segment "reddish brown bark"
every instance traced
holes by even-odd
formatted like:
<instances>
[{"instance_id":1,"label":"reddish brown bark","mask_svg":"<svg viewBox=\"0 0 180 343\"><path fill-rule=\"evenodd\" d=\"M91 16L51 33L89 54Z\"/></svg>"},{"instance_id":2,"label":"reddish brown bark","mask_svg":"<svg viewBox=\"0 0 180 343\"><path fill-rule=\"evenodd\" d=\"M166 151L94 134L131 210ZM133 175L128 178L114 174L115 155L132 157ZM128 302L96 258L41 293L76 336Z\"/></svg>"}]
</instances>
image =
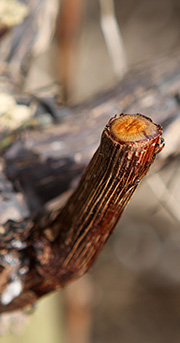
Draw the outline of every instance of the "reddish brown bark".
<instances>
[{"instance_id":1,"label":"reddish brown bark","mask_svg":"<svg viewBox=\"0 0 180 343\"><path fill-rule=\"evenodd\" d=\"M142 178L147 172L154 160L156 155L163 147L161 126L155 124L149 119L142 115L129 115L121 114L120 118L116 116L109 121L102 134L100 145L89 164L77 188L63 209L51 214L42 216L40 220L27 221L27 227L25 222L17 224L7 223L1 245L1 249L6 251L6 256L10 254L15 263L4 263L1 275L2 284L1 291L1 312L23 307L33 302L37 298L51 291L62 287L72 280L84 274L91 266L114 229L121 215ZM20 294L7 301L7 289L12 280L11 274L15 280L20 280L22 289ZM27 267L27 271L22 273L23 267ZM11 236L6 235L9 229ZM13 243L16 238L16 245Z\"/></svg>"}]
</instances>

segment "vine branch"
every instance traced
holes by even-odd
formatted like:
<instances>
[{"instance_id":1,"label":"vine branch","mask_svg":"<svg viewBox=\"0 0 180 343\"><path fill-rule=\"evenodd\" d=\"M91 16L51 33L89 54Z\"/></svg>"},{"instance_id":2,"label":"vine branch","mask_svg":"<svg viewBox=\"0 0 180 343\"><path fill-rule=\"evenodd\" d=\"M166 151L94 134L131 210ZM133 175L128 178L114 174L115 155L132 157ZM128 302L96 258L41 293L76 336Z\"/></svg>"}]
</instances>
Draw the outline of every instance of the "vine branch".
<instances>
[{"instance_id":1,"label":"vine branch","mask_svg":"<svg viewBox=\"0 0 180 343\"><path fill-rule=\"evenodd\" d=\"M121 114L112 118L103 131L100 144L81 179L77 188L69 199L64 208L37 218L29 218L21 222L8 221L1 231L0 256L1 276L0 291L1 297L0 312L11 311L32 304L41 296L64 286L69 282L87 272L96 259L115 227L121 215L126 207L139 183L148 171L156 156L163 146L161 126L155 124L148 118L140 114L134 115Z\"/></svg>"}]
</instances>

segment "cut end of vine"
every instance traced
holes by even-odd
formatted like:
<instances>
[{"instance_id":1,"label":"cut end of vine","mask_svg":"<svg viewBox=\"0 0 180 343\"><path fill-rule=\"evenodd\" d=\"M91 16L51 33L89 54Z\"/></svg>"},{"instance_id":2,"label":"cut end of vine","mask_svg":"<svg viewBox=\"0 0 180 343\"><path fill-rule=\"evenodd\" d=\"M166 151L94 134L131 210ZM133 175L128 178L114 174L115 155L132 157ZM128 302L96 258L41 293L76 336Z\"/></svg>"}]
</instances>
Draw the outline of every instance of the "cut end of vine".
<instances>
[{"instance_id":1,"label":"cut end of vine","mask_svg":"<svg viewBox=\"0 0 180 343\"><path fill-rule=\"evenodd\" d=\"M132 114L134 115L126 114L121 114L120 117L116 118L111 122L110 127L110 131L112 135L113 135L115 139L121 142L131 142L133 143L148 140L154 138L155 138L162 133L160 125L157 125L153 123L150 119L140 114Z\"/></svg>"}]
</instances>

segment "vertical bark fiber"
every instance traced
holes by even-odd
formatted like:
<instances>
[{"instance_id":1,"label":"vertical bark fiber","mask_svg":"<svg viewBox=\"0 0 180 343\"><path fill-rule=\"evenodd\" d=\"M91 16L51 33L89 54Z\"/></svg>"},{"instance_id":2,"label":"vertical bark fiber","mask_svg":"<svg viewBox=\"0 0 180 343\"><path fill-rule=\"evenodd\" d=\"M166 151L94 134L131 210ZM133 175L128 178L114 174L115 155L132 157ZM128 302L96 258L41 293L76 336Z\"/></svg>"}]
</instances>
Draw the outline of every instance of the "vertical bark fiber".
<instances>
[{"instance_id":1,"label":"vertical bark fiber","mask_svg":"<svg viewBox=\"0 0 180 343\"><path fill-rule=\"evenodd\" d=\"M9 310L24 306L30 302L29 297L33 293L37 297L63 286L71 280L85 273L95 260L111 233L140 181L147 172L153 162L156 155L163 147L162 134L162 129L160 125L156 125L148 118L140 114L134 115L121 114L119 117L116 116L109 121L102 134L100 145L88 166L77 188L63 209L46 217L41 218L40 222L34 224L28 239L26 237L26 248L19 250L19 255L18 259L19 267L16 269L22 269L25 258L29 260L29 271L21 277L22 285L22 293L5 306L0 306L1 311Z\"/></svg>"},{"instance_id":2,"label":"vertical bark fiber","mask_svg":"<svg viewBox=\"0 0 180 343\"><path fill-rule=\"evenodd\" d=\"M66 205L59 215L56 221L56 227L59 222L58 229L59 262L62 267L63 272L60 276L61 285L65 283L76 274L81 275L88 269L97 256L112 232L121 215L140 181L147 172L162 145L161 141L162 129L160 125L156 125L149 119L141 115L127 115L121 114L119 118L115 117L111 119L103 132L100 145L88 166L81 180L77 189L71 197ZM65 269L68 273L63 273Z\"/></svg>"}]
</instances>

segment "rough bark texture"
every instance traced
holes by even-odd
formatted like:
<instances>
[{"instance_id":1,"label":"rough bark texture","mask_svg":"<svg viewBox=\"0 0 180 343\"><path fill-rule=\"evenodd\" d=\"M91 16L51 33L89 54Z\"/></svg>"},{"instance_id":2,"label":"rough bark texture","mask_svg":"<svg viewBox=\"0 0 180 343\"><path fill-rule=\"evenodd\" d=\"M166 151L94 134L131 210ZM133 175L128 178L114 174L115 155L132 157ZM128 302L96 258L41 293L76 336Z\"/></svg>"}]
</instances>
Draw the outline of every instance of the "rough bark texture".
<instances>
[{"instance_id":1,"label":"rough bark texture","mask_svg":"<svg viewBox=\"0 0 180 343\"><path fill-rule=\"evenodd\" d=\"M43 212L49 206L48 202L58 196L57 207L55 203L51 208L64 206L65 200L77 183L78 178L97 147L101 130L111 115L123 111L129 113L141 112L150 116L154 121L162 123L165 130L171 128L171 122L177 122L176 128L178 129L179 121L179 92L180 86L179 53L152 62L148 67L145 63L135 70L129 71L124 80L112 90L83 105L69 108L63 107L57 107L54 98L36 99L36 119L40 118L40 114L49 113L57 124L44 127L41 120L35 125L24 126L17 130L5 130L1 132L0 147L2 154L0 174L1 198L0 210L2 226L0 230L3 239L1 243L1 271L4 275L1 279L1 287L3 291L8 283L13 286L16 294L9 292L11 298L15 299L6 306L1 306L1 311L14 309L34 302L38 296L59 286L59 282L52 266L52 275L46 266L53 263L55 269L62 257L59 255L61 245L63 240L58 237L59 218L55 212L49 217ZM25 22L12 33L1 45L1 51L6 55L1 54L1 62L10 68L1 73L0 85L4 92L10 90L18 104L24 104L29 108L34 102L34 97L23 94L15 89L12 79L21 84L20 70L27 65L27 56L32 50L34 42L34 13L40 13L43 1L28 1L32 6L32 10ZM163 164L167 162L170 157L179 155L179 129L177 134L173 136L173 148L164 155ZM60 215L66 228L69 218L69 211L65 206ZM22 292L22 285L15 277L19 269L24 283L26 279L26 292ZM71 270L68 275L62 272L59 277L62 284L72 276ZM29 219L30 214L41 211L40 218ZM79 267L79 273L84 272L91 261L86 260L87 264ZM51 253L51 244L55 244L56 250L53 246L53 258L49 260ZM61 247L68 254L68 247ZM22 42L21 37L22 30L25 34ZM32 247L32 240L36 240L36 244ZM57 235L53 236L51 226ZM69 262L76 262L69 256ZM59 244L52 243L59 239ZM21 299L16 295L21 292ZM8 303L5 292L5 298L4 302ZM28 274L30 265L32 273ZM101 249L102 243L100 238L99 243ZM30 255L30 260L25 258ZM41 279L45 280L44 285ZM79 254L83 253L80 249ZM12 221L8 221L11 217Z\"/></svg>"},{"instance_id":2,"label":"rough bark texture","mask_svg":"<svg viewBox=\"0 0 180 343\"><path fill-rule=\"evenodd\" d=\"M122 115L119 118L115 117L111 119L103 132L100 145L87 168L77 188L63 209L49 214L43 214L36 218L28 219L18 223L9 221L1 229L1 299L0 312L18 309L33 303L40 296L65 285L71 280L84 274L92 264L112 232L118 220L137 186L150 167L157 153L162 149L163 143L161 139L162 129L160 125L153 124L151 120L141 115Z\"/></svg>"}]
</instances>

